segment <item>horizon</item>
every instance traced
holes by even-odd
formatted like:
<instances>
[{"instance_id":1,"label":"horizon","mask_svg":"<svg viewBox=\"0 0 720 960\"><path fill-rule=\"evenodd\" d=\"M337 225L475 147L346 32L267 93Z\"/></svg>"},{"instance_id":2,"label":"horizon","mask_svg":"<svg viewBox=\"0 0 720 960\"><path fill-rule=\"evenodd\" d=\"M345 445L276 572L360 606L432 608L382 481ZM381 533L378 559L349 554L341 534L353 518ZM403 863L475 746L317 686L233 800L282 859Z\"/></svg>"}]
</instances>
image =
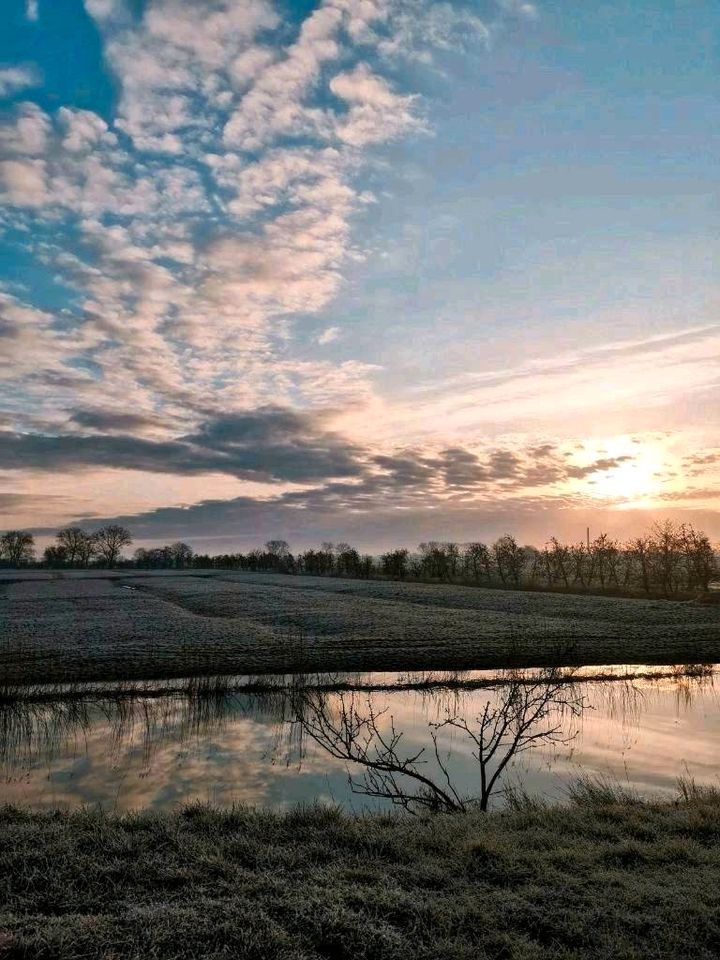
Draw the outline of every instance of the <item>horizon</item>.
<instances>
[{"instance_id":1,"label":"horizon","mask_svg":"<svg viewBox=\"0 0 720 960\"><path fill-rule=\"evenodd\" d=\"M720 475L717 185L712 117L718 118L716 49L720 7L614 0L595 10L558 0L431 3L427 0L326 0L322 2L131 0L13 0L0 44L0 381L0 530L28 528L44 545L60 527L122 522L133 532L135 548L185 540L198 552L229 553L281 537L296 549L344 540L369 553L430 540L491 541L508 532L524 544L584 540L586 527L625 539L668 517L720 538Z\"/></svg>"}]
</instances>

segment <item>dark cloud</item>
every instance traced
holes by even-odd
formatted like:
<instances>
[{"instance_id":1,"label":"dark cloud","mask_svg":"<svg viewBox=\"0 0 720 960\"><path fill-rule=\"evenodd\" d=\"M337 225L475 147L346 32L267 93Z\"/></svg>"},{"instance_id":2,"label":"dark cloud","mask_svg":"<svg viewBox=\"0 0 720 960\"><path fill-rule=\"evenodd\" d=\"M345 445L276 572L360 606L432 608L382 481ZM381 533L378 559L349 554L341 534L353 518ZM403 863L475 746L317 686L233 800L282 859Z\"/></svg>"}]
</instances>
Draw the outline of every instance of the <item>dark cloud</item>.
<instances>
[{"instance_id":1,"label":"dark cloud","mask_svg":"<svg viewBox=\"0 0 720 960\"><path fill-rule=\"evenodd\" d=\"M482 463L477 455L462 448L449 448L442 451L439 459L446 485L451 489L468 489L486 482L492 478L492 470Z\"/></svg>"},{"instance_id":2,"label":"dark cloud","mask_svg":"<svg viewBox=\"0 0 720 960\"><path fill-rule=\"evenodd\" d=\"M491 497L449 504L446 500L442 511L436 510L437 502L424 497L404 501L400 510L397 503L372 493L369 486L338 482L307 491L292 492L266 499L240 497L229 500L209 500L187 507L165 507L138 514L97 519L83 518L77 521L91 528L105 522L119 522L131 529L135 542L166 542L181 539L191 542L196 549L237 551L247 549L275 536L289 540L296 549L326 540L346 540L368 549L381 549L400 542L412 546L424 540L453 539L463 542L473 539L493 538L516 528L519 517L531 518L537 515L538 498L523 498L501 501ZM571 506L570 500L552 497L555 506ZM35 531L48 534L54 530ZM545 538L552 532L543 530Z\"/></svg>"},{"instance_id":3,"label":"dark cloud","mask_svg":"<svg viewBox=\"0 0 720 960\"><path fill-rule=\"evenodd\" d=\"M381 468L384 474L384 483L389 486L403 488L424 487L431 483L438 473L438 464L434 459L425 457L414 451L405 451L395 455L377 455L372 458L372 463Z\"/></svg>"},{"instance_id":4,"label":"dark cloud","mask_svg":"<svg viewBox=\"0 0 720 960\"><path fill-rule=\"evenodd\" d=\"M427 540L490 541L505 533L516 533L521 526L525 542L543 544L552 535L569 542L584 537L586 525L623 537L644 531L660 516L645 510L615 512L594 506L590 512L572 496L518 496L502 500L492 495L444 503L440 510L437 501L422 496L403 502L401 510L395 502L371 496L365 486L339 482L325 487L263 499L241 497L228 500L208 500L189 507L167 507L132 515L85 520L90 528L106 522L121 522L132 531L136 544L156 544L181 539L191 543L197 551L232 552L249 549L275 536L289 541L294 549L302 549L325 540L351 542L359 548L375 552L400 544L412 547ZM720 534L720 512L674 510L673 517L690 522L713 535ZM355 500L348 499L354 489Z\"/></svg>"},{"instance_id":5,"label":"dark cloud","mask_svg":"<svg viewBox=\"0 0 720 960\"><path fill-rule=\"evenodd\" d=\"M720 463L720 450L710 450L712 451L701 452L690 455L683 458L683 465L688 475L694 477L699 476L706 472L706 468Z\"/></svg>"},{"instance_id":6,"label":"dark cloud","mask_svg":"<svg viewBox=\"0 0 720 960\"><path fill-rule=\"evenodd\" d=\"M603 472L613 469L624 463L635 459L630 455L623 455L623 456L611 458L600 458L585 466L568 466L566 469L566 477L576 479L582 479L594 473Z\"/></svg>"},{"instance_id":7,"label":"dark cloud","mask_svg":"<svg viewBox=\"0 0 720 960\"><path fill-rule=\"evenodd\" d=\"M108 467L185 475L220 472L241 478L274 482L283 481L310 482L335 477L359 476L363 471L359 448L323 428L321 418L311 413L299 413L272 406L241 414L219 417L207 422L196 432L168 440L153 440L130 435L82 434L54 436L36 433L0 432L0 464L7 468L29 468L45 470L74 469L85 466ZM101 420L78 413L88 428Z\"/></svg>"},{"instance_id":8,"label":"dark cloud","mask_svg":"<svg viewBox=\"0 0 720 960\"><path fill-rule=\"evenodd\" d=\"M88 409L75 411L71 417L71 421L80 427L100 432L115 431L124 431L131 432L149 427L158 426L158 419L139 414Z\"/></svg>"}]
</instances>

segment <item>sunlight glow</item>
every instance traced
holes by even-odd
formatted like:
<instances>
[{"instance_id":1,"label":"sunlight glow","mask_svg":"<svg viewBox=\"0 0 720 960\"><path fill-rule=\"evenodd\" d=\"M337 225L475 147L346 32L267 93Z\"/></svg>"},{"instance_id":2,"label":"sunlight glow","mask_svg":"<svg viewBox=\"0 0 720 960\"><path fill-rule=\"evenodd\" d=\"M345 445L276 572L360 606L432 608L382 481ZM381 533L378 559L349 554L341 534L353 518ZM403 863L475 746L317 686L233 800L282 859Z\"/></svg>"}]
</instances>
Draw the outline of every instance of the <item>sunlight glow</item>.
<instances>
[{"instance_id":1,"label":"sunlight glow","mask_svg":"<svg viewBox=\"0 0 720 960\"><path fill-rule=\"evenodd\" d=\"M596 473L580 483L585 491L596 499L616 502L619 506L626 505L635 507L652 505L654 499L665 488L663 451L657 446L646 446L640 447L631 440L623 438L608 443L597 451L598 458L606 457L622 461L610 469ZM632 459L623 460L624 456Z\"/></svg>"}]
</instances>

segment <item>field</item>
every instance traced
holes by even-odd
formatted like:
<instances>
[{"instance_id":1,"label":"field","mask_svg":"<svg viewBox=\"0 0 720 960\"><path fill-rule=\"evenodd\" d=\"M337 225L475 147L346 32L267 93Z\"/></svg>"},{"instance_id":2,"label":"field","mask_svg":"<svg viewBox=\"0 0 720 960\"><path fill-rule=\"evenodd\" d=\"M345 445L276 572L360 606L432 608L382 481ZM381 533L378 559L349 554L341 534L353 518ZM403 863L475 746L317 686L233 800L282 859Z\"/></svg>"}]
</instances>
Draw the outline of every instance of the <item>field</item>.
<instances>
[{"instance_id":1,"label":"field","mask_svg":"<svg viewBox=\"0 0 720 960\"><path fill-rule=\"evenodd\" d=\"M720 607L689 603L482 589L460 586L198 571L153 574L145 572L95 572L62 575L31 571L1 575L0 587L0 674L7 683L159 678L201 674L257 674L298 670L318 672L460 669L544 664L558 661L581 664L720 662Z\"/></svg>"},{"instance_id":2,"label":"field","mask_svg":"<svg viewBox=\"0 0 720 960\"><path fill-rule=\"evenodd\" d=\"M0 807L0 957L127 958L193 958L407 960L535 960L716 958L720 949L720 798L716 792L690 791L671 804L642 802L598 786L579 786L570 806L546 807L525 801L502 813L412 819L385 815L354 817L323 807L278 814L239 808L223 812L195 806L164 815L148 813L119 817L92 812L38 814Z\"/></svg>"}]
</instances>

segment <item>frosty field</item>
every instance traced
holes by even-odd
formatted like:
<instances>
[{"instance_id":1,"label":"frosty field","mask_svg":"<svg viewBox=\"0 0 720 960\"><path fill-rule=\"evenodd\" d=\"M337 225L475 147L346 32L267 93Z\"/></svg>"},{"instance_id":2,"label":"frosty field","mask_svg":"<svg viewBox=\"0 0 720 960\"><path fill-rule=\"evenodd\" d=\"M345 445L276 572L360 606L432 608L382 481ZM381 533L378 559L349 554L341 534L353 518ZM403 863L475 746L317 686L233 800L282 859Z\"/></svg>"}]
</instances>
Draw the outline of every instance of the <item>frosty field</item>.
<instances>
[{"instance_id":1,"label":"frosty field","mask_svg":"<svg viewBox=\"0 0 720 960\"><path fill-rule=\"evenodd\" d=\"M215 571L145 572L97 572L60 575L39 571L5 572L0 575L0 678L9 683L155 678L204 674L255 674L302 670L316 672L459 669L543 664L556 661L587 664L720 662L720 607L691 603L507 591L434 584L363 581Z\"/></svg>"}]
</instances>

